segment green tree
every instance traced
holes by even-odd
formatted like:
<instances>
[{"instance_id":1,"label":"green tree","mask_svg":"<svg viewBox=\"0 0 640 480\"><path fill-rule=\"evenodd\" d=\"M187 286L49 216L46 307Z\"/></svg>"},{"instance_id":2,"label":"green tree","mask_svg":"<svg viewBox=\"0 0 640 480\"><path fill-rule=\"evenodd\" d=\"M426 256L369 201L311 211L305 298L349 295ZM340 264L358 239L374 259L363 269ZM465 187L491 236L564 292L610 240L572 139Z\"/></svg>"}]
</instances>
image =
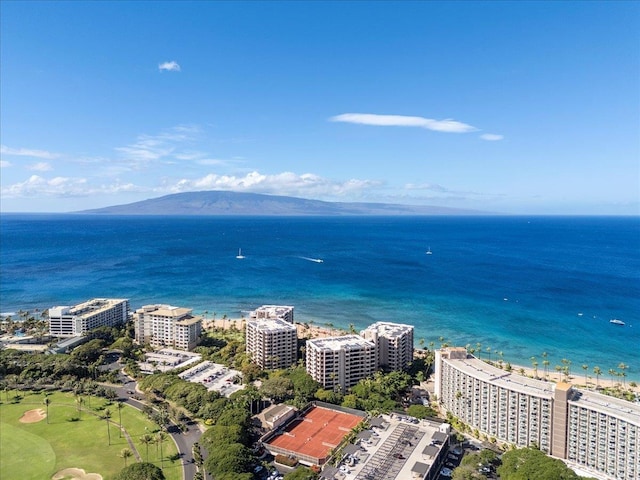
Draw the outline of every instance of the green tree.
<instances>
[{"instance_id":1,"label":"green tree","mask_svg":"<svg viewBox=\"0 0 640 480\"><path fill-rule=\"evenodd\" d=\"M247 472L252 461L252 457L250 451L244 445L237 443L226 444L217 445L216 448L209 452L209 456L205 462L205 469L216 479L223 474L234 474Z\"/></svg>"},{"instance_id":2,"label":"green tree","mask_svg":"<svg viewBox=\"0 0 640 480\"><path fill-rule=\"evenodd\" d=\"M46 396L45 395L44 402L44 403L46 407L46 423L49 424L49 409L50 401L48 397Z\"/></svg>"},{"instance_id":3,"label":"green tree","mask_svg":"<svg viewBox=\"0 0 640 480\"><path fill-rule=\"evenodd\" d=\"M145 462L140 463L134 463L131 465L126 467L117 474L114 478L114 480L167 480L162 470L155 465Z\"/></svg>"},{"instance_id":4,"label":"green tree","mask_svg":"<svg viewBox=\"0 0 640 480\"><path fill-rule=\"evenodd\" d=\"M580 477L570 469L560 460L549 457L539 450L535 448L523 448L506 452L502 457L502 464L497 470L499 477L503 480L546 480L550 479L559 480L580 480Z\"/></svg>"},{"instance_id":5,"label":"green tree","mask_svg":"<svg viewBox=\"0 0 640 480\"><path fill-rule=\"evenodd\" d=\"M309 468L304 466L300 466L293 471L285 474L284 477L285 480L314 480L318 478L318 474L313 471Z\"/></svg>"},{"instance_id":6,"label":"green tree","mask_svg":"<svg viewBox=\"0 0 640 480\"><path fill-rule=\"evenodd\" d=\"M602 375L602 371L600 367L599 366L595 366L593 372L595 376L596 374L596 380L597 384L596 388L599 388L599 376Z\"/></svg>"},{"instance_id":7,"label":"green tree","mask_svg":"<svg viewBox=\"0 0 640 480\"><path fill-rule=\"evenodd\" d=\"M154 440L153 436L149 434L144 434L146 435L141 436L139 440L146 448L146 460L148 463L149 459L149 454L148 449L149 451L149 445L154 442Z\"/></svg>"},{"instance_id":8,"label":"green tree","mask_svg":"<svg viewBox=\"0 0 640 480\"><path fill-rule=\"evenodd\" d=\"M280 403L293 397L294 389L294 385L291 379L284 377L271 377L263 382L260 388L261 393L266 397L272 399L276 403Z\"/></svg>"},{"instance_id":9,"label":"green tree","mask_svg":"<svg viewBox=\"0 0 640 480\"><path fill-rule=\"evenodd\" d=\"M132 451L128 448L123 448L120 453L120 457L124 459L125 467L127 466L127 460L133 455Z\"/></svg>"},{"instance_id":10,"label":"green tree","mask_svg":"<svg viewBox=\"0 0 640 480\"><path fill-rule=\"evenodd\" d=\"M110 445L110 426L109 424L111 416L111 412L109 409L105 409L103 413L103 417L105 420L107 426L108 438L108 445Z\"/></svg>"}]
</instances>

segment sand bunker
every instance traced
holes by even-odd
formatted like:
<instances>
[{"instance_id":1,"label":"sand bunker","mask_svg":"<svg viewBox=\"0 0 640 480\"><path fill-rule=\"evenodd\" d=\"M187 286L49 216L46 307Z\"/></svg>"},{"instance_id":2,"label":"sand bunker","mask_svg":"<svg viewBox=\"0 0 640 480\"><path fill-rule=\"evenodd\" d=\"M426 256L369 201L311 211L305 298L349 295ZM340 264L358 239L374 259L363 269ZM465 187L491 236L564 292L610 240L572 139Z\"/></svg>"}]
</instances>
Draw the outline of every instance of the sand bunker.
<instances>
[{"instance_id":1,"label":"sand bunker","mask_svg":"<svg viewBox=\"0 0 640 480\"><path fill-rule=\"evenodd\" d=\"M102 480L102 475L95 473L86 473L84 469L76 468L68 468L60 471L55 474L52 478L52 480L61 480L65 479L76 480Z\"/></svg>"},{"instance_id":2,"label":"sand bunker","mask_svg":"<svg viewBox=\"0 0 640 480\"><path fill-rule=\"evenodd\" d=\"M45 410L41 409L30 410L25 412L19 420L22 423L35 423L41 421L46 418Z\"/></svg>"}]
</instances>

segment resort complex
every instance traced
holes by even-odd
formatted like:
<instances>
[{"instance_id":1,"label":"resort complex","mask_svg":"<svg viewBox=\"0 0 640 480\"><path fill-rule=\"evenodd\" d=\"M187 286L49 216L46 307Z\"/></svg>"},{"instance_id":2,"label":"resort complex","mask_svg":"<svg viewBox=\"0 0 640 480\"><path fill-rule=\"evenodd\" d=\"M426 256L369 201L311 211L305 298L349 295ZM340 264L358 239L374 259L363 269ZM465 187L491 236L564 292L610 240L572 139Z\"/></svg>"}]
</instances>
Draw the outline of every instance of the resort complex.
<instances>
[{"instance_id":1,"label":"resort complex","mask_svg":"<svg viewBox=\"0 0 640 480\"><path fill-rule=\"evenodd\" d=\"M556 383L533 379L497 368L469 354L464 347L438 349L435 356L435 393L442 408L456 417L470 428L491 439L521 447L536 445L544 452L588 472L604 474L611 478L630 480L640 478L640 405L587 390L579 389L562 382Z\"/></svg>"},{"instance_id":2,"label":"resort complex","mask_svg":"<svg viewBox=\"0 0 640 480\"><path fill-rule=\"evenodd\" d=\"M516 373L477 358L461 347L444 347L433 351L433 383L423 384L401 401L410 412L409 403L428 406L428 389L432 395L431 404L446 419L417 419L399 411L373 417L361 410L322 402L311 396L295 407L279 403L276 395L263 397L272 404L254 417L254 424L261 429L260 446L275 456L284 456L306 465L323 467L320 478L344 480L440 479L450 459L451 424L466 434L487 442L494 448L535 447L583 474L601 479L632 480L640 478L640 404L574 386L562 381L553 382ZM330 394L341 395L353 393L358 389L349 390L362 380L377 377L379 371L398 372L409 369L414 361L414 327L405 323L377 322L355 334L332 335L336 331L294 324L292 306L264 305L249 313L244 330L244 350L249 360L262 370L284 370L297 366L300 352L305 362L298 367ZM130 316L128 299L92 299L74 307L51 307L48 318L50 333L70 343L48 349L50 353L67 352L89 338L90 329L121 325L132 319L137 344L146 346L143 359L137 359L138 372L145 374L176 371L179 380L204 386L207 391L226 399L247 388L247 379L242 368L234 369L224 360L215 363L203 354L191 352L203 338L202 317L193 314L192 309L162 304L144 305ZM233 329L234 336L243 332Z\"/></svg>"},{"instance_id":3,"label":"resort complex","mask_svg":"<svg viewBox=\"0 0 640 480\"><path fill-rule=\"evenodd\" d=\"M90 330L96 328L104 326L113 326L125 323L128 319L129 305L129 301L124 299L116 299L96 298L72 307L66 306L58 306L49 308L49 329L50 335L58 337L70 337L84 335Z\"/></svg>"}]
</instances>

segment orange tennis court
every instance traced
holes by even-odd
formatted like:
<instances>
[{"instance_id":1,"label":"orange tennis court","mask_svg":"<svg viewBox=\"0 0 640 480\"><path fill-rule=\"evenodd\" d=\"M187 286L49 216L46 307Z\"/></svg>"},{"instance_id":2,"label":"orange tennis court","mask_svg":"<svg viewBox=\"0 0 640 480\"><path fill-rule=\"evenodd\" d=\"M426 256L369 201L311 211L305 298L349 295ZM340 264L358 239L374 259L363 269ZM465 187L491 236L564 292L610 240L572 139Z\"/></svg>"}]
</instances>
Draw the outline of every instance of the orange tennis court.
<instances>
[{"instance_id":1,"label":"orange tennis court","mask_svg":"<svg viewBox=\"0 0 640 480\"><path fill-rule=\"evenodd\" d=\"M300 459L306 459L319 465L325 462L330 450L339 445L342 440L364 417L322 407L314 406L303 416L288 424L282 433L269 440L266 444L284 453L292 454Z\"/></svg>"}]
</instances>

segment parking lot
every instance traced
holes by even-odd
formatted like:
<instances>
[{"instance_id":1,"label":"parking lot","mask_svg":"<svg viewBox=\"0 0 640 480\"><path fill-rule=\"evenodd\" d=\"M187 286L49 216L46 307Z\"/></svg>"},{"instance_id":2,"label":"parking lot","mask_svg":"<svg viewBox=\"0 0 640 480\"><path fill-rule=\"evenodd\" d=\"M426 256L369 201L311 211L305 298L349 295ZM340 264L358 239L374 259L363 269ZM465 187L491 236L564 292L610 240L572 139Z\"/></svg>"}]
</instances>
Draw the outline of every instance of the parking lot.
<instances>
[{"instance_id":1,"label":"parking lot","mask_svg":"<svg viewBox=\"0 0 640 480\"><path fill-rule=\"evenodd\" d=\"M193 383L201 383L210 391L217 391L222 395L228 397L233 393L244 388L241 384L233 383L236 379L242 377L239 371L231 369L223 365L205 361L179 374L180 378Z\"/></svg>"}]
</instances>

